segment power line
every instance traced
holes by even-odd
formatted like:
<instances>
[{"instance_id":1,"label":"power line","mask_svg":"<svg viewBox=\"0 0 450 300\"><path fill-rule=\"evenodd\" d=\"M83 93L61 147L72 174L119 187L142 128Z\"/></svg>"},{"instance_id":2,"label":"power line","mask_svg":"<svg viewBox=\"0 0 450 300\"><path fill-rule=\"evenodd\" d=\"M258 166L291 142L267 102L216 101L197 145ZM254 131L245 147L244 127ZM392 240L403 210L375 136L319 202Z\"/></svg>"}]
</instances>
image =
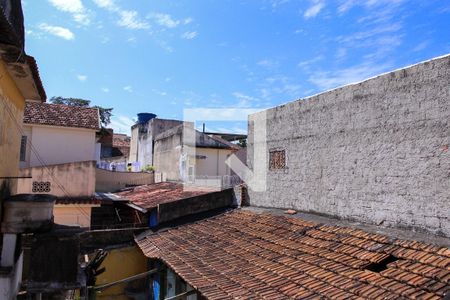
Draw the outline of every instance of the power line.
<instances>
[{"instance_id":1,"label":"power line","mask_svg":"<svg viewBox=\"0 0 450 300\"><path fill-rule=\"evenodd\" d=\"M67 198L71 197L64 187L59 181L52 173L45 162L39 154L37 150L35 148L31 141L27 140L27 144L29 144L30 148L30 149L36 157L39 162L44 168L48 173L50 177L51 177ZM23 130L22 127L21 122L18 121L9 107L3 100L2 103L4 103L4 106L10 117L14 122L16 126L16 128L21 135L26 135ZM80 207L75 204L74 206L80 211L82 215L86 217L88 219L90 218L87 212L86 212Z\"/></svg>"}]
</instances>

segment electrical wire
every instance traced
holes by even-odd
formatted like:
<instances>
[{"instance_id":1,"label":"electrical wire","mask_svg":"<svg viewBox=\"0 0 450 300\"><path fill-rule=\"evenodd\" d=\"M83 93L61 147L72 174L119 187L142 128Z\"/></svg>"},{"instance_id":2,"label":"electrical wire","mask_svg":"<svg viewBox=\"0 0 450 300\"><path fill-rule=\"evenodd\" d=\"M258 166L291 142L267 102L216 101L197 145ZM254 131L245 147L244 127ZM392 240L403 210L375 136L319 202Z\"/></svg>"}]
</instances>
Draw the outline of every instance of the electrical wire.
<instances>
[{"instance_id":1,"label":"electrical wire","mask_svg":"<svg viewBox=\"0 0 450 300\"><path fill-rule=\"evenodd\" d=\"M39 154L32 143L27 138L27 143L30 147L30 149L36 157L39 162L44 168L45 169L56 184L69 200L71 197L64 187L59 181L52 173L45 162ZM2 99L2 103L4 103L5 110L7 111L10 117L14 122L16 126L16 128L21 135L26 135L21 125L21 122L18 121L9 107ZM74 206L80 211L82 215L88 219L90 218L89 214L80 207L75 204ZM1 75L0 79L3 77Z\"/></svg>"}]
</instances>

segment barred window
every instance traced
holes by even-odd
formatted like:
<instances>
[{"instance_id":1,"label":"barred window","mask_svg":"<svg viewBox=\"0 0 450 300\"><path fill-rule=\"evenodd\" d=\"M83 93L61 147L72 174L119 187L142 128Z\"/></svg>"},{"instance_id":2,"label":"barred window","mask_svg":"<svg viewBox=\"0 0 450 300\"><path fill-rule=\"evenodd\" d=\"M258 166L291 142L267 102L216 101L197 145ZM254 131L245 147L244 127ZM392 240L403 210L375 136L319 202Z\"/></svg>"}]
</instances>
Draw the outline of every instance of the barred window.
<instances>
[{"instance_id":1,"label":"barred window","mask_svg":"<svg viewBox=\"0 0 450 300\"><path fill-rule=\"evenodd\" d=\"M27 136L22 136L21 138L20 155L20 161L26 161L26 154L27 140Z\"/></svg>"},{"instance_id":2,"label":"barred window","mask_svg":"<svg viewBox=\"0 0 450 300\"><path fill-rule=\"evenodd\" d=\"M273 151L269 151L269 166L270 170L274 170L285 169L286 167L286 159L285 150L271 150Z\"/></svg>"},{"instance_id":3,"label":"barred window","mask_svg":"<svg viewBox=\"0 0 450 300\"><path fill-rule=\"evenodd\" d=\"M42 182L34 181L32 184L32 192L35 193L49 193L51 190L51 183L47 181L48 182Z\"/></svg>"}]
</instances>

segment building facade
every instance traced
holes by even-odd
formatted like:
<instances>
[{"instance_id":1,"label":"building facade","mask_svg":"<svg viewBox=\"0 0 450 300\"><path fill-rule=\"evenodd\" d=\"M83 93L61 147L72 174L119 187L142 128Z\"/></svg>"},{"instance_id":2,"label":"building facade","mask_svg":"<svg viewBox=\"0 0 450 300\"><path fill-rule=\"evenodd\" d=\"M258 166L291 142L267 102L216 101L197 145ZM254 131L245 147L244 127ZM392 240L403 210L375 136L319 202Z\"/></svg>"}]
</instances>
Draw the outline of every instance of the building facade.
<instances>
[{"instance_id":1,"label":"building facade","mask_svg":"<svg viewBox=\"0 0 450 300\"><path fill-rule=\"evenodd\" d=\"M450 168L450 114L449 97L450 75L450 54L354 84L346 86L270 109L249 117L248 163L254 171L258 162L255 158L259 155L266 158L267 166L263 171L266 178L266 191L249 191L251 205L267 207L291 208L303 211L310 211L342 218L390 226L430 231L441 235L450 236L450 183L448 175ZM258 129L255 121L258 117L266 120L266 141L256 141Z\"/></svg>"},{"instance_id":2,"label":"building facade","mask_svg":"<svg viewBox=\"0 0 450 300\"><path fill-rule=\"evenodd\" d=\"M0 236L2 240L1 246L0 277L0 299L15 299L22 279L23 254L18 237L23 231L16 228L7 228L8 218L11 214L13 204L4 201L11 200L10 196L17 193L19 170L19 158L21 139L23 129L22 122L26 98L39 102L45 101L46 97L34 58L25 54L24 47L24 38L23 15L20 1L5 0L0 2L0 138L0 214L2 218L2 228Z\"/></svg>"},{"instance_id":3,"label":"building facade","mask_svg":"<svg viewBox=\"0 0 450 300\"><path fill-rule=\"evenodd\" d=\"M24 132L21 153L21 168L27 168L48 165L52 165L76 162L91 161L96 159L96 134L100 127L98 109L63 105L32 102L27 102L24 117Z\"/></svg>"},{"instance_id":4,"label":"building facade","mask_svg":"<svg viewBox=\"0 0 450 300\"><path fill-rule=\"evenodd\" d=\"M138 162L142 169L148 166L153 166L154 150L155 137L160 134L183 123L181 122L183 121L162 119L156 118L156 115L144 113L138 115L138 123L132 126L131 131L130 151L129 162Z\"/></svg>"},{"instance_id":5,"label":"building facade","mask_svg":"<svg viewBox=\"0 0 450 300\"><path fill-rule=\"evenodd\" d=\"M96 147L97 139L96 134L100 127L98 109L63 105L32 102L27 102L24 114L24 127L20 152L20 175L18 193L24 193L35 194L50 193L60 199L54 207L55 222L62 225L88 227L90 226L90 217L92 208L99 205L93 202L96 184Z\"/></svg>"},{"instance_id":6,"label":"building facade","mask_svg":"<svg viewBox=\"0 0 450 300\"><path fill-rule=\"evenodd\" d=\"M229 156L239 150L238 146L228 142L218 137L212 137L193 128L193 124L189 123L185 123L162 133L155 138L154 151L154 165L156 171L166 173L167 180L185 181L194 182L197 180L209 180L221 181L222 176L231 176L231 171L225 162Z\"/></svg>"}]
</instances>

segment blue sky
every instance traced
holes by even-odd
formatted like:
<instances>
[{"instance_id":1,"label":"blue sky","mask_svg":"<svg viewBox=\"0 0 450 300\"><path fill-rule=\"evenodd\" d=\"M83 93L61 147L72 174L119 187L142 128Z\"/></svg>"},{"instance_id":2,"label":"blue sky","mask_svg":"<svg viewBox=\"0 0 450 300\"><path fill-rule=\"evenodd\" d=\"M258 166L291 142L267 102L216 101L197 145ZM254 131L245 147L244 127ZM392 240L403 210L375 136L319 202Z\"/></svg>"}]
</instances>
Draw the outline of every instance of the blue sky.
<instances>
[{"instance_id":1,"label":"blue sky","mask_svg":"<svg viewBox=\"0 0 450 300\"><path fill-rule=\"evenodd\" d=\"M116 131L127 133L138 112L154 112L161 118L182 119L184 108L262 108L271 107L431 58L450 53L450 1L366 0L247 0L54 0L23 0L26 31L26 52L37 59L42 79L48 96L78 97L92 100L93 104L114 108L113 126ZM207 129L241 132L246 130L246 122L208 122Z\"/></svg>"}]
</instances>

